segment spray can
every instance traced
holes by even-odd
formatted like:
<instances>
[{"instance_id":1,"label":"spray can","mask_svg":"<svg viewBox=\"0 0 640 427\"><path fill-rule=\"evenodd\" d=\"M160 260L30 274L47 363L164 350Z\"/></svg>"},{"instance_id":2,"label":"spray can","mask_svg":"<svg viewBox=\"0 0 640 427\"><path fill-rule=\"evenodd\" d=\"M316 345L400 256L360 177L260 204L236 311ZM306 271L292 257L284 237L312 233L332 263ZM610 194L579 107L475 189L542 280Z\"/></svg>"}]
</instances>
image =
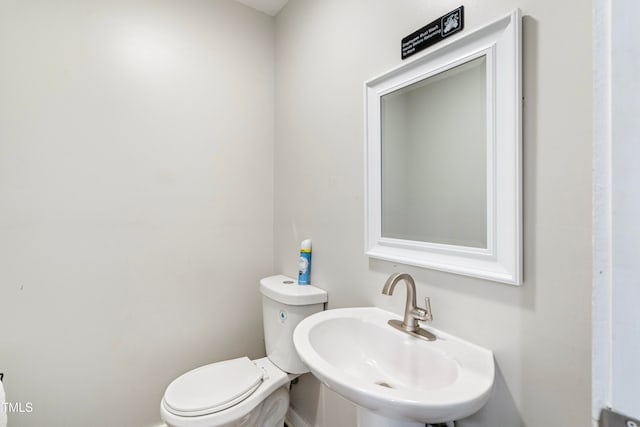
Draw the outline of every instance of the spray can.
<instances>
[{"instance_id":1,"label":"spray can","mask_svg":"<svg viewBox=\"0 0 640 427\"><path fill-rule=\"evenodd\" d=\"M298 283L300 285L306 285L310 284L311 257L312 253L311 248L311 240L307 239L301 242L300 254L298 261L298 272L299 270Z\"/></svg>"}]
</instances>

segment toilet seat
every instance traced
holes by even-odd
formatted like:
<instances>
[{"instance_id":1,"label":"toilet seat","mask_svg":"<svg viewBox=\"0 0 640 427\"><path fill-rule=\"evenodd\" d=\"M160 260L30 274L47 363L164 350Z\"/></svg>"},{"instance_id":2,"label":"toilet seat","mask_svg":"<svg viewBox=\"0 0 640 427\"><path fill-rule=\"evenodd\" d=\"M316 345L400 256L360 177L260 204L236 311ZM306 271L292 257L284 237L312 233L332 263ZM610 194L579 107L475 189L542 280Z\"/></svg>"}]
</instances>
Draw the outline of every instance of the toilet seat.
<instances>
[{"instance_id":1,"label":"toilet seat","mask_svg":"<svg viewBox=\"0 0 640 427\"><path fill-rule=\"evenodd\" d=\"M285 411L288 406L288 383L300 375L286 373L281 370L266 357L252 361L263 373L263 379L256 390L243 400L232 406L214 413L198 416L179 415L170 410L167 404L167 399L163 398L160 404L160 411L162 419L168 426L177 427L191 427L234 426L253 427L262 425L262 416L271 416L260 409L259 413L254 413L255 408L261 407L268 400L269 396L278 394ZM278 393L279 389L287 390L287 393Z\"/></svg>"},{"instance_id":2,"label":"toilet seat","mask_svg":"<svg viewBox=\"0 0 640 427\"><path fill-rule=\"evenodd\" d=\"M166 409L173 414L179 416L193 417L211 414L225 410L238 404L253 394L263 382L264 371L246 357L239 358L211 364L200 367L186 373L174 380L167 388L163 400Z\"/></svg>"}]
</instances>

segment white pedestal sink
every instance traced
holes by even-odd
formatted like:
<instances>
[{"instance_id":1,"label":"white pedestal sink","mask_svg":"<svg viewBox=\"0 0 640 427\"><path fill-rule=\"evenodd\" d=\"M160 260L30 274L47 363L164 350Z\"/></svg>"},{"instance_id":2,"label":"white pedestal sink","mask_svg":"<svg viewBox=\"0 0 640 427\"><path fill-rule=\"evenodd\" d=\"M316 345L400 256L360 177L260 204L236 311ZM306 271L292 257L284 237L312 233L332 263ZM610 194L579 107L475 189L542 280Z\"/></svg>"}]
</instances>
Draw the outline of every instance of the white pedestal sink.
<instances>
[{"instance_id":1,"label":"white pedestal sink","mask_svg":"<svg viewBox=\"0 0 640 427\"><path fill-rule=\"evenodd\" d=\"M424 423L444 423L464 418L479 410L488 401L494 382L494 362L492 352L433 328L427 328L437 336L437 340L429 342L411 336L387 325L389 319L401 319L397 315L378 308L371 307L328 310L315 314L303 320L294 331L294 344L298 353L313 375L335 392L358 405L358 425L364 427L424 427Z\"/></svg>"}]
</instances>

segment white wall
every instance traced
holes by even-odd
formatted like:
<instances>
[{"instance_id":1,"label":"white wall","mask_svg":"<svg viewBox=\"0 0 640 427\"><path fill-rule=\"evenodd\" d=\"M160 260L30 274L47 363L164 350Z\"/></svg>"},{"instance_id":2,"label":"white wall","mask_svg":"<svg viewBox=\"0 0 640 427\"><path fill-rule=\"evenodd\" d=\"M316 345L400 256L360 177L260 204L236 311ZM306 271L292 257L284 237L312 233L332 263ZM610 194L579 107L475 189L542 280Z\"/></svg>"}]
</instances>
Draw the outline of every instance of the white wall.
<instances>
[{"instance_id":1,"label":"white wall","mask_svg":"<svg viewBox=\"0 0 640 427\"><path fill-rule=\"evenodd\" d=\"M524 285L516 287L368 259L364 255L364 203L363 81L400 64L400 38L459 5L455 1L427 2L420 0L293 0L277 15L276 56L275 245L276 269L294 275L296 254L300 239L313 238L314 258L312 281L329 290L329 307L375 305L401 313L405 295L381 296L381 288L388 274L405 269L418 281L418 297L431 296L435 317L433 325L494 350L497 364L497 384L492 400L480 413L459 423L460 427L581 426L590 424L591 137L591 3L582 1L519 0L466 1L465 6L467 32L520 6L523 12L524 120ZM355 419L354 408L307 376L293 389L292 406L315 426L352 427Z\"/></svg>"},{"instance_id":2,"label":"white wall","mask_svg":"<svg viewBox=\"0 0 640 427\"><path fill-rule=\"evenodd\" d=\"M32 414L9 414L10 427L69 426L150 426L159 422L159 402L166 385L179 374L198 365L237 356L264 356L258 278L273 273L273 201L274 19L229 0L10 1L0 1L0 331L0 369L10 401L33 404Z\"/></svg>"},{"instance_id":3,"label":"white wall","mask_svg":"<svg viewBox=\"0 0 640 427\"><path fill-rule=\"evenodd\" d=\"M594 23L595 68L594 83L594 225L593 354L593 418L597 419L601 409L608 407L632 417L640 418L640 394L637 389L640 378L640 331L638 327L640 316L637 306L640 296L639 276L640 230L637 219L640 213L640 199L637 194L637 185L640 175L637 165L640 160L639 125L637 118L640 107L640 84L636 78L640 69L640 31L635 24L640 15L640 5L634 1L617 1L599 0L594 2L597 19Z\"/></svg>"},{"instance_id":4,"label":"white wall","mask_svg":"<svg viewBox=\"0 0 640 427\"><path fill-rule=\"evenodd\" d=\"M637 185L640 181L640 170L637 165L640 160L640 124L637 117L640 112L640 84L637 79L640 68L640 30L637 26L637 20L640 15L640 3L632 1L612 2L613 25L612 30L612 101L612 124L613 136L612 159L612 212L614 219L612 233L612 275L614 285L612 307L612 329L614 334L612 368L612 400L613 408L640 419L640 394L639 390L640 372L638 365L640 358L640 317L638 306L640 299L640 224L638 220L640 213L640 202Z\"/></svg>"}]
</instances>

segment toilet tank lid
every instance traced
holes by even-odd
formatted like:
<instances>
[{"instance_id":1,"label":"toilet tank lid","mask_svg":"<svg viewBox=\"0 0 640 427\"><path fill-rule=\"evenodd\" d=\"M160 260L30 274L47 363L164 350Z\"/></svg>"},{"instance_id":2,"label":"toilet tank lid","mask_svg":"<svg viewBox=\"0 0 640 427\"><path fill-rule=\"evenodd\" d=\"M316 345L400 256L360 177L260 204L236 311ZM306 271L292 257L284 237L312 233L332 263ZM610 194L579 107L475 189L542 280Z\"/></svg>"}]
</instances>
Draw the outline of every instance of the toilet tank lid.
<instances>
[{"instance_id":1,"label":"toilet tank lid","mask_svg":"<svg viewBox=\"0 0 640 427\"><path fill-rule=\"evenodd\" d=\"M261 279L260 284L260 290L263 295L280 303L291 305L312 305L327 302L327 291L312 285L299 285L297 280L283 275L277 275Z\"/></svg>"}]
</instances>

